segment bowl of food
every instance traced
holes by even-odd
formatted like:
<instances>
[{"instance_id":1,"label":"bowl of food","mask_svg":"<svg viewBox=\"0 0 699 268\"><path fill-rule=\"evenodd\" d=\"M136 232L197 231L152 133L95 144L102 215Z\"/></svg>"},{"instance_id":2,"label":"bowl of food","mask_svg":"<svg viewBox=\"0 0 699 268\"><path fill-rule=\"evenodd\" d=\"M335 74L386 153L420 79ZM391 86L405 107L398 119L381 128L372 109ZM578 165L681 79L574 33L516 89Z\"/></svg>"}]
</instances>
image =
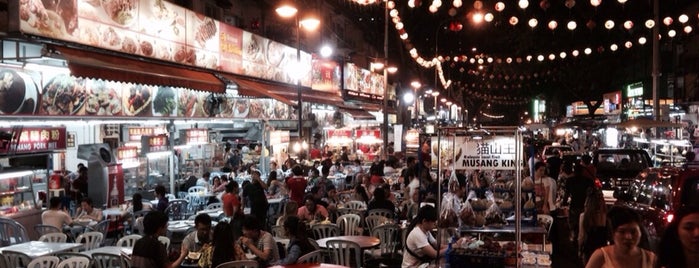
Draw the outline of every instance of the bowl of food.
<instances>
[{"instance_id":1,"label":"bowl of food","mask_svg":"<svg viewBox=\"0 0 699 268\"><path fill-rule=\"evenodd\" d=\"M187 258L190 260L199 260L199 259L201 256L201 252L190 251L187 255Z\"/></svg>"}]
</instances>

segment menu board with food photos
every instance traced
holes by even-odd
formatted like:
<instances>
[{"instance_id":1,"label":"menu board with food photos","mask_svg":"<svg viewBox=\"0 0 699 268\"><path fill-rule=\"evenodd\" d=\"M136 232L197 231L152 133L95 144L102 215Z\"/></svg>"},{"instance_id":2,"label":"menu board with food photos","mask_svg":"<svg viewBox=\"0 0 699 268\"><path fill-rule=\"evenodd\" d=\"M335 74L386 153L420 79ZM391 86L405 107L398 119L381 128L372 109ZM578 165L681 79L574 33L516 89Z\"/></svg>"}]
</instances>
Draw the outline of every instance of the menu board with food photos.
<instances>
[{"instance_id":1,"label":"menu board with food photos","mask_svg":"<svg viewBox=\"0 0 699 268\"><path fill-rule=\"evenodd\" d=\"M274 120L296 120L296 115L288 104L272 99L248 98L239 96L232 91L222 94L216 94L180 88L136 84L75 77L65 74L58 74L52 77L45 77L45 83L40 86L40 76L36 76L18 69L0 69L0 115L27 115L105 117L113 116L128 117L201 118L205 117L261 119Z\"/></svg>"},{"instance_id":2,"label":"menu board with food photos","mask_svg":"<svg viewBox=\"0 0 699 268\"><path fill-rule=\"evenodd\" d=\"M344 67L344 88L346 96L350 98L369 100L383 100L384 92L386 89L383 75L377 74L365 69L360 68L352 63L347 63Z\"/></svg>"},{"instance_id":3,"label":"menu board with food photos","mask_svg":"<svg viewBox=\"0 0 699 268\"><path fill-rule=\"evenodd\" d=\"M250 33L163 0L32 0L20 2L19 14L10 14L10 17L19 20L19 30L23 33L82 44L114 51L214 70L218 70L286 83L295 83L297 77L301 77L301 85L311 87L311 55L302 51L300 64L296 59L296 49ZM295 75L291 71L300 73Z\"/></svg>"}]
</instances>

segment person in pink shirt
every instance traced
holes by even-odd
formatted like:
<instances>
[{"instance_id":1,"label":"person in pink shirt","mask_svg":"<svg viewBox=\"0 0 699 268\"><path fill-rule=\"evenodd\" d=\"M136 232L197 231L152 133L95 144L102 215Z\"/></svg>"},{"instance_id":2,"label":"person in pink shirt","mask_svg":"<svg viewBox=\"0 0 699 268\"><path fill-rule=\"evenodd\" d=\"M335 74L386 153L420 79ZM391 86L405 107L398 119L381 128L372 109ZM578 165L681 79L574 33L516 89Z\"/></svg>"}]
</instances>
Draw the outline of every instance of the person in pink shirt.
<instances>
[{"instance_id":1,"label":"person in pink shirt","mask_svg":"<svg viewBox=\"0 0 699 268\"><path fill-rule=\"evenodd\" d=\"M300 207L297 212L297 216L302 220L309 222L316 220L317 221L322 221L329 218L329 214L325 207L321 205L316 204L314 197L311 195L307 195L304 199L304 206Z\"/></svg>"},{"instance_id":2,"label":"person in pink shirt","mask_svg":"<svg viewBox=\"0 0 699 268\"><path fill-rule=\"evenodd\" d=\"M293 176L287 179L286 183L289 193L289 198L299 204L303 204L303 198L307 186L307 182L303 174L303 169L300 165L295 165L292 169Z\"/></svg>"}]
</instances>

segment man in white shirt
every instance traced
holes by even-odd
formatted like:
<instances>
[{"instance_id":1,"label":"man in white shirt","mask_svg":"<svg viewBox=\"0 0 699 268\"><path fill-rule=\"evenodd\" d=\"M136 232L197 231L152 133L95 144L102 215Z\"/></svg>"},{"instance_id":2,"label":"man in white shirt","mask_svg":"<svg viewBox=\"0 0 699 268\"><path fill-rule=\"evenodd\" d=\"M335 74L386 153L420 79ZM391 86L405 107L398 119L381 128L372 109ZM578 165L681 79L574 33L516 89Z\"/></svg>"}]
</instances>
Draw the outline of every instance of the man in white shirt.
<instances>
[{"instance_id":1,"label":"man in white shirt","mask_svg":"<svg viewBox=\"0 0 699 268\"><path fill-rule=\"evenodd\" d=\"M49 209L43 212L41 218L42 216L42 224L47 225L53 226L62 231L63 225L71 225L73 222L69 214L66 212L60 209L61 200L60 197L55 197L55 196L49 199Z\"/></svg>"},{"instance_id":2,"label":"man in white shirt","mask_svg":"<svg viewBox=\"0 0 699 268\"><path fill-rule=\"evenodd\" d=\"M205 172L203 175L203 177L198 179L196 183L196 186L201 186L208 187L209 183L210 176L210 172Z\"/></svg>"}]
</instances>

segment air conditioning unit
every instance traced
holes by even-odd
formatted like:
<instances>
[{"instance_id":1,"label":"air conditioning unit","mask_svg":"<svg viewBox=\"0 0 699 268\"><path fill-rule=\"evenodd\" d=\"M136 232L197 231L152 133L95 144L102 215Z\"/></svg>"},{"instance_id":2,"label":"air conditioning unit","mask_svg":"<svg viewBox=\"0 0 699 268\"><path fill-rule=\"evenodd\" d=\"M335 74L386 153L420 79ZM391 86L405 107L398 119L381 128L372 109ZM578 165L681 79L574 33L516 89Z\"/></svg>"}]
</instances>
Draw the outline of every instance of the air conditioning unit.
<instances>
[{"instance_id":1,"label":"air conditioning unit","mask_svg":"<svg viewBox=\"0 0 699 268\"><path fill-rule=\"evenodd\" d=\"M79 145L78 148L77 157L84 160L91 161L97 161L101 164L105 166L116 163L116 158L113 153L109 145L105 143L100 143L98 144L91 144Z\"/></svg>"}]
</instances>

